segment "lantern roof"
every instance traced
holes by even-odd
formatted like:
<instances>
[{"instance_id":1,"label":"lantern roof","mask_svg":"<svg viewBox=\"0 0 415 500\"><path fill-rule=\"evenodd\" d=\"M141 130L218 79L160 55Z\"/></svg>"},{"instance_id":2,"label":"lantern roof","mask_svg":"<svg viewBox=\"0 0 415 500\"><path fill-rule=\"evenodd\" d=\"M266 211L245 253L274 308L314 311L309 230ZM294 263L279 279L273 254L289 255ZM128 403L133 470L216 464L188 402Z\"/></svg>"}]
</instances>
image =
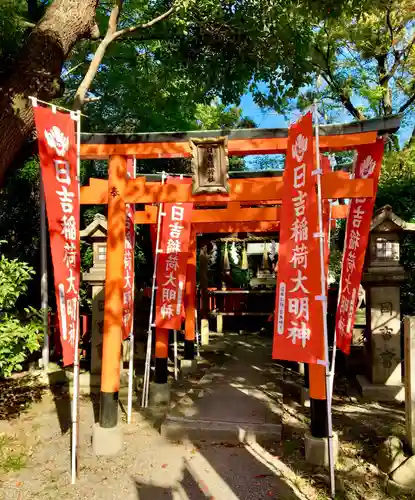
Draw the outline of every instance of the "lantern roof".
<instances>
[{"instance_id":1,"label":"lantern roof","mask_svg":"<svg viewBox=\"0 0 415 500\"><path fill-rule=\"evenodd\" d=\"M391 229L390 224L391 222L398 229L404 231L415 231L415 223L407 222L394 213L390 205L386 205L376 211L374 216L371 222L371 231L380 230L384 227L389 223L389 230Z\"/></svg>"}]
</instances>

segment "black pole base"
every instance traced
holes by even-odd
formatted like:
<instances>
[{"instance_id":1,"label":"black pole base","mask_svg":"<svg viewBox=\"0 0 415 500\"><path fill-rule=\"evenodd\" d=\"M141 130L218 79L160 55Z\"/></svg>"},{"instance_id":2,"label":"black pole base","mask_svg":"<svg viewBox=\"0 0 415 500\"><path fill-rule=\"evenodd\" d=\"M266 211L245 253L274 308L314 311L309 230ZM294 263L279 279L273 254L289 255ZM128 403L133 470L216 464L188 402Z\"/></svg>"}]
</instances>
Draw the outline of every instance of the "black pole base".
<instances>
[{"instance_id":1,"label":"black pole base","mask_svg":"<svg viewBox=\"0 0 415 500\"><path fill-rule=\"evenodd\" d=\"M163 384L167 383L168 379L168 362L167 358L155 358L155 363L154 382L159 384Z\"/></svg>"},{"instance_id":2,"label":"black pole base","mask_svg":"<svg viewBox=\"0 0 415 500\"><path fill-rule=\"evenodd\" d=\"M101 391L100 396L100 426L104 428L113 428L117 426L118 420L118 392L109 392L111 393Z\"/></svg>"},{"instance_id":3,"label":"black pole base","mask_svg":"<svg viewBox=\"0 0 415 500\"><path fill-rule=\"evenodd\" d=\"M311 424L311 435L316 438L323 438L328 437L327 424L327 404L326 400L321 400L310 398Z\"/></svg>"},{"instance_id":4,"label":"black pole base","mask_svg":"<svg viewBox=\"0 0 415 500\"><path fill-rule=\"evenodd\" d=\"M310 388L309 377L309 365L308 363L304 363L304 384L305 388L309 389Z\"/></svg>"},{"instance_id":5,"label":"black pole base","mask_svg":"<svg viewBox=\"0 0 415 500\"><path fill-rule=\"evenodd\" d=\"M195 357L195 350L194 341L192 340L186 340L185 338L184 343L184 359L189 360L193 360Z\"/></svg>"}]
</instances>

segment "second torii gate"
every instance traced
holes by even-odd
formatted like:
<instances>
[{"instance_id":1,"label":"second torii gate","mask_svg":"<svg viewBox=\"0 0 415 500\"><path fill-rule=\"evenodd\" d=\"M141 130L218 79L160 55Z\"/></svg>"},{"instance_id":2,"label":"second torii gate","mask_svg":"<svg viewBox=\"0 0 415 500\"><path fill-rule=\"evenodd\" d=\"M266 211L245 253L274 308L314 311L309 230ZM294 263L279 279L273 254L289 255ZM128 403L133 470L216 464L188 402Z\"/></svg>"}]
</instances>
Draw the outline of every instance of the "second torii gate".
<instances>
[{"instance_id":1,"label":"second torii gate","mask_svg":"<svg viewBox=\"0 0 415 500\"><path fill-rule=\"evenodd\" d=\"M89 186L81 187L81 204L108 204L107 262L106 271L101 391L100 428L109 430L118 426L118 395L120 379L121 338L123 306L123 280L125 225L125 203L146 204L145 210L135 214L135 223L155 223L156 207L149 205L168 202L193 202L196 207L192 217L193 227L186 296L187 301L185 338L194 343L194 315L196 284L196 236L199 226L199 232L269 231L278 229L279 211L277 206L281 201L284 181L280 175L250 177L249 172L229 177L229 195L216 194L192 195L191 185L168 185L142 177L127 180L127 157L134 156L138 159L185 157L190 157L189 138L228 136L229 140L228 147L229 155L267 154L286 153L288 129L251 129L243 130L157 134L118 135L106 134L83 134L81 148L81 159L109 159L108 180L91 179ZM400 117L393 116L377 120L370 120L346 125L321 127L320 150L325 151L352 149L360 145L376 142L377 136L399 129ZM322 195L326 199L370 197L374 194L372 180L365 179L353 180L345 172L330 172L322 177ZM210 205L223 205L228 208L208 209ZM194 354L194 349L187 349L186 354L190 359Z\"/></svg>"}]
</instances>

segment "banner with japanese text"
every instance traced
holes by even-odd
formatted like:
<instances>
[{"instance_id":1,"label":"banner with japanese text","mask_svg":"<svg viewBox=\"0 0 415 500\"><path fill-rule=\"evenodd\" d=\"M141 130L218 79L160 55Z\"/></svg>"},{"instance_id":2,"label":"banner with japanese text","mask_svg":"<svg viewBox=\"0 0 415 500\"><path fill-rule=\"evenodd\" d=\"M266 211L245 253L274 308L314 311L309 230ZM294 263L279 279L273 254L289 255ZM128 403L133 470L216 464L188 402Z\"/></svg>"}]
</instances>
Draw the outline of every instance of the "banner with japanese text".
<instances>
[{"instance_id":1,"label":"banner with japanese text","mask_svg":"<svg viewBox=\"0 0 415 500\"><path fill-rule=\"evenodd\" d=\"M369 236L370 228L384 149L383 139L379 138L375 143L357 147L357 157L354 178L359 179L373 179L374 191L374 196L369 198L351 199L346 227L341 280L339 294L339 299L336 317L336 339L337 345L345 354L349 354L358 300L358 295Z\"/></svg>"},{"instance_id":2,"label":"banner with japanese text","mask_svg":"<svg viewBox=\"0 0 415 500\"><path fill-rule=\"evenodd\" d=\"M124 291L123 314L123 341L131 334L133 325L134 291L134 257L135 241L134 218L134 204L126 204L126 219L125 238L124 261ZM134 160L131 158L127 158L127 178L134 178Z\"/></svg>"},{"instance_id":3,"label":"banner with japanese text","mask_svg":"<svg viewBox=\"0 0 415 500\"><path fill-rule=\"evenodd\" d=\"M284 187L281 212L280 241L276 293L276 310L274 328L273 358L310 363L317 363L324 359L323 322L322 304L318 299L321 293L321 273L318 235L319 231L316 186L316 180L313 172L315 168L313 140L312 117L311 113L307 113L289 129L286 161L284 175Z\"/></svg>"},{"instance_id":4,"label":"banner with japanese text","mask_svg":"<svg viewBox=\"0 0 415 500\"><path fill-rule=\"evenodd\" d=\"M163 214L161 225L156 278L157 287L156 300L156 327L161 328L177 330L181 328L187 266L193 203L164 203L163 208ZM167 184L175 184L187 182L189 179L168 178Z\"/></svg>"},{"instance_id":5,"label":"banner with japanese text","mask_svg":"<svg viewBox=\"0 0 415 500\"><path fill-rule=\"evenodd\" d=\"M51 108L36 106L34 111L39 147L39 152L50 238L51 251L53 264L56 299L64 367L74 363L75 341L79 327L79 292L80 270L80 235L79 228L80 218L79 195L79 180L77 174L77 151L74 121L69 113L53 112Z\"/></svg>"}]
</instances>

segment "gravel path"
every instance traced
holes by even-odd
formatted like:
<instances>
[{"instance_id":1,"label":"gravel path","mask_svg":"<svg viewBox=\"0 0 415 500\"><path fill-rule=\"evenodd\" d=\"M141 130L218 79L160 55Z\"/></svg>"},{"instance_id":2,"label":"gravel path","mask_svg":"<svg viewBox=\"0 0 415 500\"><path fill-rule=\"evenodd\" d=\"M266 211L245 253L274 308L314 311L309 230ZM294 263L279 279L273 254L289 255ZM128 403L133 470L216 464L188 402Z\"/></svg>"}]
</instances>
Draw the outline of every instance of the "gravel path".
<instances>
[{"instance_id":1,"label":"gravel path","mask_svg":"<svg viewBox=\"0 0 415 500\"><path fill-rule=\"evenodd\" d=\"M123 423L124 449L120 456L108 458L97 457L92 453L91 439L94 416L91 399L82 397L80 404L80 475L75 487L70 484L70 433L68 427L70 415L70 401L65 393L55 396L46 391L43 398L17 419L10 421L0 421L0 436L11 436L12 441L8 444L10 453L18 453L23 462L6 472L0 468L0 498L6 500L50 500L55 499L116 500L258 500L267 499L302 500L315 498L310 489L301 493L297 490L295 473L279 460L278 444L273 451L271 443L266 449L257 443L247 443L239 445L212 445L204 444L196 446L189 442L174 444L163 438L142 412L136 410L132 424Z\"/></svg>"}]
</instances>

